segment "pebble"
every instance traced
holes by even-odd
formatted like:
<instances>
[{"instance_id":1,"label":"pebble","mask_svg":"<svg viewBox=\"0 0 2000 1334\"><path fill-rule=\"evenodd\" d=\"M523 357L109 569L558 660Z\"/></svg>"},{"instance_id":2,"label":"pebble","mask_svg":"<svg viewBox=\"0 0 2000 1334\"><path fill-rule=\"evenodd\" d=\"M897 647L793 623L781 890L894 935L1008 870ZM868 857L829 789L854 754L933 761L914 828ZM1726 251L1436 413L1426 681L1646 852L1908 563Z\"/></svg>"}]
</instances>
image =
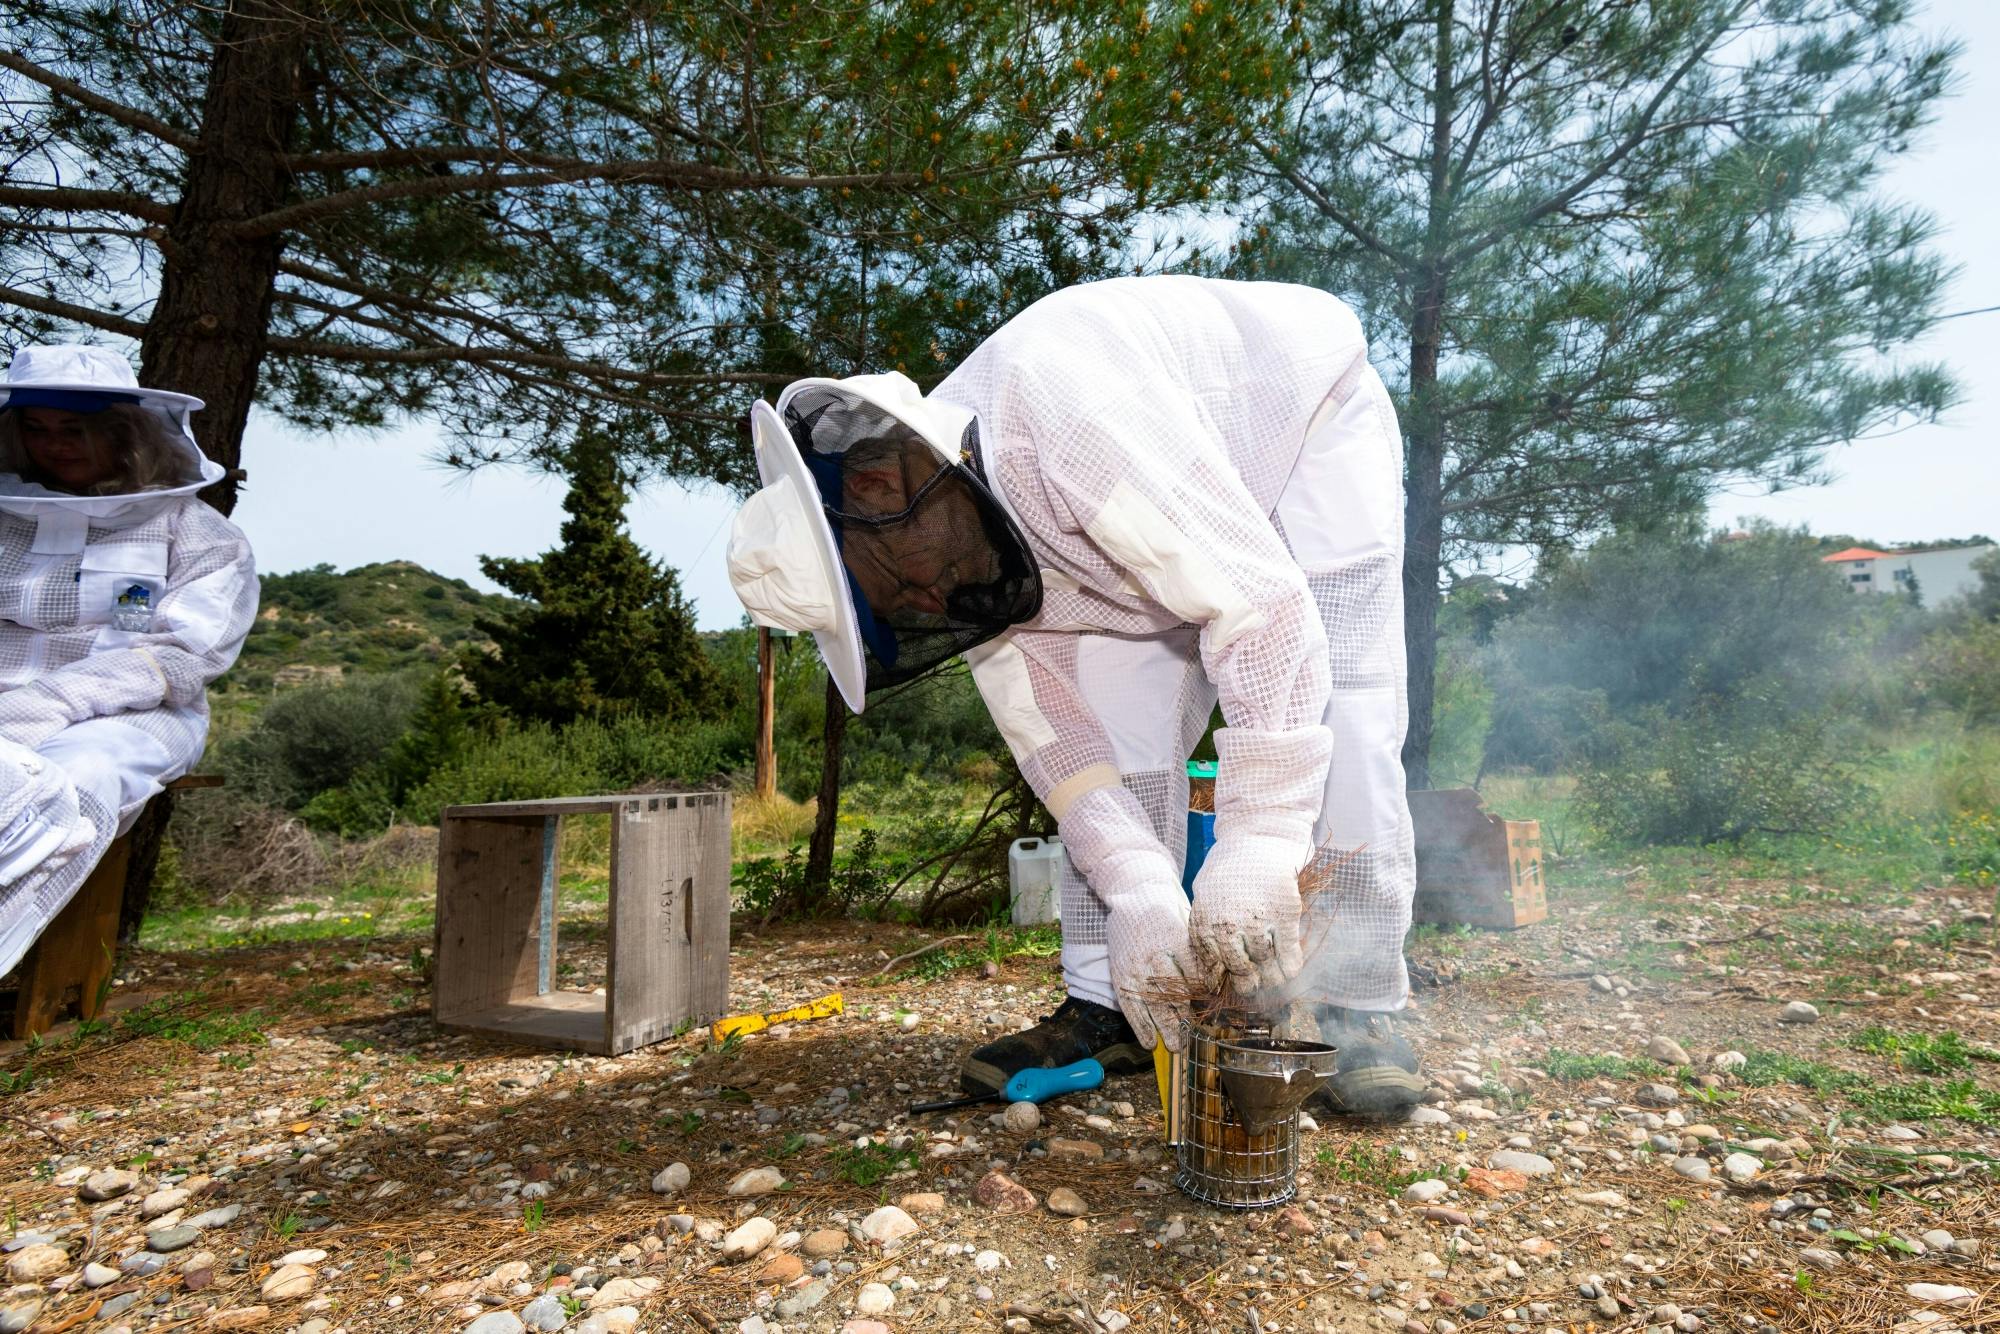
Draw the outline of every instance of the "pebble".
<instances>
[{"instance_id":1,"label":"pebble","mask_svg":"<svg viewBox=\"0 0 2000 1334\"><path fill-rule=\"evenodd\" d=\"M900 1207L889 1205L877 1209L865 1217L859 1225L861 1233L871 1241L884 1245L919 1231L920 1227L912 1217Z\"/></svg>"},{"instance_id":2,"label":"pebble","mask_svg":"<svg viewBox=\"0 0 2000 1334\"><path fill-rule=\"evenodd\" d=\"M1680 1093L1672 1086L1657 1082L1644 1085L1635 1096L1635 1100L1640 1106L1655 1107L1664 1107L1671 1106L1680 1100Z\"/></svg>"},{"instance_id":3,"label":"pebble","mask_svg":"<svg viewBox=\"0 0 2000 1334\"><path fill-rule=\"evenodd\" d=\"M782 1299L776 1304L776 1313L781 1320L795 1319L817 1307L825 1298L830 1290L830 1282L825 1279L817 1279Z\"/></svg>"},{"instance_id":4,"label":"pebble","mask_svg":"<svg viewBox=\"0 0 2000 1334\"><path fill-rule=\"evenodd\" d=\"M1050 1159L1056 1161L1097 1162L1103 1159L1103 1147L1094 1141L1058 1138L1052 1138L1047 1142L1046 1150Z\"/></svg>"},{"instance_id":5,"label":"pebble","mask_svg":"<svg viewBox=\"0 0 2000 1334\"><path fill-rule=\"evenodd\" d=\"M778 1235L775 1223L763 1216L753 1217L731 1232L723 1240L722 1246L724 1258L733 1261L747 1260L762 1251Z\"/></svg>"},{"instance_id":6,"label":"pebble","mask_svg":"<svg viewBox=\"0 0 2000 1334\"><path fill-rule=\"evenodd\" d=\"M104 1169L89 1175L77 1189L78 1198L88 1202L99 1202L126 1195L140 1183L137 1173L122 1169Z\"/></svg>"},{"instance_id":7,"label":"pebble","mask_svg":"<svg viewBox=\"0 0 2000 1334\"><path fill-rule=\"evenodd\" d=\"M1550 1175L1555 1171L1554 1164L1548 1159L1538 1154L1513 1150L1502 1150L1490 1155L1488 1166L1497 1170L1518 1172L1525 1176L1534 1177Z\"/></svg>"},{"instance_id":8,"label":"pebble","mask_svg":"<svg viewBox=\"0 0 2000 1334\"><path fill-rule=\"evenodd\" d=\"M775 1192L785 1184L783 1174L775 1167L760 1167L747 1170L737 1175L728 1185L727 1192L731 1197L757 1197Z\"/></svg>"},{"instance_id":9,"label":"pebble","mask_svg":"<svg viewBox=\"0 0 2000 1334\"><path fill-rule=\"evenodd\" d=\"M1439 1108L1427 1106L1418 1106L1411 1109L1407 1118L1407 1123L1413 1125L1449 1125L1452 1119L1449 1113Z\"/></svg>"},{"instance_id":10,"label":"pebble","mask_svg":"<svg viewBox=\"0 0 2000 1334\"><path fill-rule=\"evenodd\" d=\"M1780 1011L1779 1020L1784 1023L1805 1024L1817 1022L1821 1016L1816 1007L1805 1001L1793 1001L1786 1004Z\"/></svg>"},{"instance_id":11,"label":"pebble","mask_svg":"<svg viewBox=\"0 0 2000 1334\"><path fill-rule=\"evenodd\" d=\"M834 1229L820 1229L806 1235L801 1247L802 1253L809 1259L826 1259L838 1254L847 1248L848 1242L847 1233Z\"/></svg>"},{"instance_id":12,"label":"pebble","mask_svg":"<svg viewBox=\"0 0 2000 1334\"><path fill-rule=\"evenodd\" d=\"M982 1273L995 1273L1007 1264L1006 1258L997 1250L986 1249L978 1252L974 1257L973 1263L976 1270Z\"/></svg>"},{"instance_id":13,"label":"pebble","mask_svg":"<svg viewBox=\"0 0 2000 1334\"><path fill-rule=\"evenodd\" d=\"M87 1288L98 1288L118 1280L122 1275L119 1270L96 1262L90 1262L83 1268L82 1281Z\"/></svg>"},{"instance_id":14,"label":"pebble","mask_svg":"<svg viewBox=\"0 0 2000 1334\"><path fill-rule=\"evenodd\" d=\"M260 1295L266 1302L294 1300L310 1295L315 1281L315 1271L306 1265L288 1264L278 1268L265 1278L260 1287Z\"/></svg>"},{"instance_id":15,"label":"pebble","mask_svg":"<svg viewBox=\"0 0 2000 1334\"><path fill-rule=\"evenodd\" d=\"M995 1213L1007 1214L1032 1212L1038 1208L1038 1200L1032 1192L1000 1171L994 1170L983 1177L974 1189L974 1199Z\"/></svg>"},{"instance_id":16,"label":"pebble","mask_svg":"<svg viewBox=\"0 0 2000 1334\"><path fill-rule=\"evenodd\" d=\"M119 1264L121 1271L129 1275L147 1277L164 1268L167 1262L166 1257L150 1251L141 1250L124 1257Z\"/></svg>"},{"instance_id":17,"label":"pebble","mask_svg":"<svg viewBox=\"0 0 2000 1334\"><path fill-rule=\"evenodd\" d=\"M912 1214L935 1214L943 1212L946 1207L946 1200L942 1194L932 1192L909 1193L899 1198L898 1205L906 1212Z\"/></svg>"},{"instance_id":18,"label":"pebble","mask_svg":"<svg viewBox=\"0 0 2000 1334\"><path fill-rule=\"evenodd\" d=\"M0 1304L0 1334L21 1334L39 1317L43 1304L39 1298L28 1298L20 1301Z\"/></svg>"},{"instance_id":19,"label":"pebble","mask_svg":"<svg viewBox=\"0 0 2000 1334\"><path fill-rule=\"evenodd\" d=\"M273 1268L280 1268L290 1265L301 1265L310 1266L319 1264L328 1258L328 1251L314 1248L290 1251L273 1262ZM521 1263L519 1276L524 1279L528 1271L528 1265Z\"/></svg>"},{"instance_id":20,"label":"pebble","mask_svg":"<svg viewBox=\"0 0 2000 1334\"><path fill-rule=\"evenodd\" d=\"M1040 1127L1042 1120L1039 1105L1028 1101L1018 1101L1008 1105L1003 1114L1003 1124L1008 1131L1018 1134L1031 1134Z\"/></svg>"},{"instance_id":21,"label":"pebble","mask_svg":"<svg viewBox=\"0 0 2000 1334\"><path fill-rule=\"evenodd\" d=\"M1672 1039L1663 1035L1656 1035L1650 1039L1646 1051L1647 1056L1656 1062L1675 1067L1692 1065L1693 1061L1684 1048Z\"/></svg>"},{"instance_id":22,"label":"pebble","mask_svg":"<svg viewBox=\"0 0 2000 1334\"><path fill-rule=\"evenodd\" d=\"M1905 1290L1910 1296L1922 1302L1948 1306L1970 1306L1978 1299L1978 1293L1967 1287L1920 1282L1906 1285Z\"/></svg>"},{"instance_id":23,"label":"pebble","mask_svg":"<svg viewBox=\"0 0 2000 1334\"><path fill-rule=\"evenodd\" d=\"M617 1277L602 1284L590 1298L589 1307L594 1312L628 1306L633 1303L647 1300L657 1293L662 1284L661 1279L650 1277L633 1278Z\"/></svg>"},{"instance_id":24,"label":"pebble","mask_svg":"<svg viewBox=\"0 0 2000 1334\"><path fill-rule=\"evenodd\" d=\"M482 1315L465 1327L463 1334L520 1334L524 1327L522 1319L510 1310L497 1310Z\"/></svg>"},{"instance_id":25,"label":"pebble","mask_svg":"<svg viewBox=\"0 0 2000 1334\"><path fill-rule=\"evenodd\" d=\"M265 1324L270 1318L270 1309L262 1305L253 1305L216 1313L208 1318L208 1327L215 1329L229 1329L252 1328ZM500 1334L501 1327L493 1327L487 1330L482 1330L479 1334ZM518 1330L518 1322L511 1328Z\"/></svg>"},{"instance_id":26,"label":"pebble","mask_svg":"<svg viewBox=\"0 0 2000 1334\"><path fill-rule=\"evenodd\" d=\"M675 1162L663 1168L651 1179L651 1190L656 1193L667 1196L675 1195L686 1187L691 1179L691 1171L685 1163Z\"/></svg>"},{"instance_id":27,"label":"pebble","mask_svg":"<svg viewBox=\"0 0 2000 1334\"><path fill-rule=\"evenodd\" d=\"M231 1204L203 1212L185 1220L185 1225L205 1230L226 1226L234 1222L241 1215L243 1206L239 1204Z\"/></svg>"},{"instance_id":28,"label":"pebble","mask_svg":"<svg viewBox=\"0 0 2000 1334\"><path fill-rule=\"evenodd\" d=\"M1432 1178L1412 1183L1403 1190L1402 1197L1406 1202L1421 1204L1430 1204L1442 1198L1449 1191L1449 1186L1444 1181Z\"/></svg>"},{"instance_id":29,"label":"pebble","mask_svg":"<svg viewBox=\"0 0 2000 1334\"><path fill-rule=\"evenodd\" d=\"M862 1319L853 1319L844 1322L841 1328L841 1334L890 1334L889 1326L879 1321Z\"/></svg>"},{"instance_id":30,"label":"pebble","mask_svg":"<svg viewBox=\"0 0 2000 1334\"><path fill-rule=\"evenodd\" d=\"M554 1294L544 1294L527 1303L519 1313L520 1320L527 1329L549 1334L561 1330L570 1317Z\"/></svg>"},{"instance_id":31,"label":"pebble","mask_svg":"<svg viewBox=\"0 0 2000 1334\"><path fill-rule=\"evenodd\" d=\"M1757 1177L1762 1170L1763 1164L1759 1159L1747 1153L1738 1152L1729 1154L1722 1164L1724 1175L1732 1181L1740 1183L1751 1181Z\"/></svg>"},{"instance_id":32,"label":"pebble","mask_svg":"<svg viewBox=\"0 0 2000 1334\"><path fill-rule=\"evenodd\" d=\"M1050 1191L1046 1202L1050 1211L1060 1216L1076 1218L1086 1215L1089 1211L1088 1205L1076 1192L1067 1187L1059 1186Z\"/></svg>"},{"instance_id":33,"label":"pebble","mask_svg":"<svg viewBox=\"0 0 2000 1334\"><path fill-rule=\"evenodd\" d=\"M1824 1271L1832 1271L1843 1266L1844 1258L1836 1252L1820 1247L1801 1248L1798 1253L1799 1259L1811 1267Z\"/></svg>"},{"instance_id":34,"label":"pebble","mask_svg":"<svg viewBox=\"0 0 2000 1334\"><path fill-rule=\"evenodd\" d=\"M857 1294L855 1300L855 1310L866 1315L878 1315L886 1313L894 1307L894 1296L889 1287L879 1282L872 1282L863 1286Z\"/></svg>"},{"instance_id":35,"label":"pebble","mask_svg":"<svg viewBox=\"0 0 2000 1334\"><path fill-rule=\"evenodd\" d=\"M146 1234L147 1248L154 1252L165 1253L185 1248L199 1239L202 1230L191 1225L184 1224L175 1227L150 1231Z\"/></svg>"},{"instance_id":36,"label":"pebble","mask_svg":"<svg viewBox=\"0 0 2000 1334\"><path fill-rule=\"evenodd\" d=\"M1697 1183L1706 1183L1711 1179L1712 1171L1710 1164L1704 1159L1690 1156L1676 1159L1672 1165L1672 1170L1684 1178Z\"/></svg>"},{"instance_id":37,"label":"pebble","mask_svg":"<svg viewBox=\"0 0 2000 1334\"><path fill-rule=\"evenodd\" d=\"M30 1283L44 1281L66 1272L69 1266L68 1253L60 1247L45 1242L27 1247L10 1257L7 1267L8 1277L16 1283Z\"/></svg>"},{"instance_id":38,"label":"pebble","mask_svg":"<svg viewBox=\"0 0 2000 1334\"><path fill-rule=\"evenodd\" d=\"M191 1192L183 1188L173 1187L153 1191L142 1199L139 1209L142 1218L154 1218L180 1208L191 1198Z\"/></svg>"},{"instance_id":39,"label":"pebble","mask_svg":"<svg viewBox=\"0 0 2000 1334\"><path fill-rule=\"evenodd\" d=\"M799 1256L787 1253L778 1255L770 1259L757 1276L759 1282L785 1284L800 1278L804 1272L804 1263Z\"/></svg>"},{"instance_id":40,"label":"pebble","mask_svg":"<svg viewBox=\"0 0 2000 1334\"><path fill-rule=\"evenodd\" d=\"M1727 1073L1741 1070L1747 1066L1748 1058L1744 1053L1732 1049L1715 1054L1711 1059L1710 1064L1718 1072Z\"/></svg>"},{"instance_id":41,"label":"pebble","mask_svg":"<svg viewBox=\"0 0 2000 1334\"><path fill-rule=\"evenodd\" d=\"M1921 1234L1921 1239L1927 1247L1933 1250L1947 1250L1951 1248L1954 1238L1950 1232L1940 1229L1931 1229Z\"/></svg>"},{"instance_id":42,"label":"pebble","mask_svg":"<svg viewBox=\"0 0 2000 1334\"><path fill-rule=\"evenodd\" d=\"M1615 1190L1603 1190L1594 1192L1582 1193L1575 1196L1578 1202L1596 1207L1621 1208L1628 1206L1627 1198Z\"/></svg>"}]
</instances>

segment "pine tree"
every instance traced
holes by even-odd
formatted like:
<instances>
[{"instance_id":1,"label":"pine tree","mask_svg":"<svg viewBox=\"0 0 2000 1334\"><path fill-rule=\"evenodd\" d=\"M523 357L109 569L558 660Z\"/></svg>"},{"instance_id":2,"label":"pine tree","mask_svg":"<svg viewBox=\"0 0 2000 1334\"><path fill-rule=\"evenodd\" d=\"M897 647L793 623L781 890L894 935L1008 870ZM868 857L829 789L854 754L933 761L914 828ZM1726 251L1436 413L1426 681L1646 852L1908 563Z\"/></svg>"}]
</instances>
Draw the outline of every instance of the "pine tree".
<instances>
[{"instance_id":1,"label":"pine tree","mask_svg":"<svg viewBox=\"0 0 2000 1334\"><path fill-rule=\"evenodd\" d=\"M705 716L721 706L722 685L694 630L692 609L682 592L675 571L647 556L627 533L624 516L629 483L607 450L586 442L573 462L560 545L538 559L481 557L484 573L528 603L512 615L476 622L497 648L493 654L473 653L465 663L466 674L480 697L518 718L561 724L580 718L607 719L628 713L665 720Z\"/></svg>"},{"instance_id":2,"label":"pine tree","mask_svg":"<svg viewBox=\"0 0 2000 1334\"><path fill-rule=\"evenodd\" d=\"M385 757L384 770L392 799L399 807L411 792L424 783L434 772L462 756L472 735L460 676L449 667L430 673L422 686L409 725Z\"/></svg>"}]
</instances>

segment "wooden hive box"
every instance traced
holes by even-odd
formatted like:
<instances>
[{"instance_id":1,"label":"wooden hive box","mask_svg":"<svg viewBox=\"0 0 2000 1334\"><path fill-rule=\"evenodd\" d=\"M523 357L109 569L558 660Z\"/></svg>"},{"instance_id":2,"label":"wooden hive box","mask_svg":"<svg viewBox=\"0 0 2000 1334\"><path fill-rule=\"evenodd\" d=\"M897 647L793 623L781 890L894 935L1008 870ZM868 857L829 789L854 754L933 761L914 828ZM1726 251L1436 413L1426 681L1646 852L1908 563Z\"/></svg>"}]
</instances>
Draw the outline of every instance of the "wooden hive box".
<instances>
[{"instance_id":1,"label":"wooden hive box","mask_svg":"<svg viewBox=\"0 0 2000 1334\"><path fill-rule=\"evenodd\" d=\"M442 812L437 887L433 1017L440 1028L601 1055L618 1054L668 1038L683 1024L703 1025L727 1013L730 896L730 795L725 792L550 799L448 807ZM612 818L606 978L603 997L554 989L560 825L568 816L609 814Z\"/></svg>"},{"instance_id":2,"label":"wooden hive box","mask_svg":"<svg viewBox=\"0 0 2000 1334\"><path fill-rule=\"evenodd\" d=\"M1417 886L1414 910L1415 921L1512 929L1543 921L1548 917L1537 821L1504 821L1484 811L1478 792L1471 789L1416 790L1407 793L1414 830Z\"/></svg>"}]
</instances>

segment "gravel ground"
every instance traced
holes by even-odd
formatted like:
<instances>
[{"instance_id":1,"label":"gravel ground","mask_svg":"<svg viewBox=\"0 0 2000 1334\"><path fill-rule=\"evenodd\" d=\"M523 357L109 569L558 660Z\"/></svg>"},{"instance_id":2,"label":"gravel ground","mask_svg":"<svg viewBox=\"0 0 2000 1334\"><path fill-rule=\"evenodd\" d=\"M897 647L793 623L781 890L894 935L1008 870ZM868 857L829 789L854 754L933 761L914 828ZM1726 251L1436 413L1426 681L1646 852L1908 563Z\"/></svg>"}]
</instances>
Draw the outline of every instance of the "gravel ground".
<instances>
[{"instance_id":1,"label":"gravel ground","mask_svg":"<svg viewBox=\"0 0 2000 1334\"><path fill-rule=\"evenodd\" d=\"M1150 1073L1045 1106L909 1117L909 1102L952 1094L962 1052L1051 1010L1061 994L1055 960L1020 956L870 984L865 973L927 939L904 928L858 925L738 930L732 951L732 1004L764 1010L843 990L848 1012L717 1046L699 1032L614 1060L531 1051L435 1031L415 942L337 943L128 961L115 1021L4 1056L0 1192L7 1210L0 1330L199 1330L740 1331L935 1329L1483 1331L1973 1329L2000 1326L1992 1162L2000 1156L2000 984L1991 919L1972 898L1925 890L1879 910L1745 882L1656 902L1618 882L1556 903L1553 922L1511 934L1421 933L1412 956L1446 976L1418 995L1405 1030L1423 1051L1433 1100L1395 1125L1335 1119L1306 1131L1296 1202L1252 1214L1210 1210L1175 1193ZM590 990L603 950L572 930L569 985Z\"/></svg>"}]
</instances>

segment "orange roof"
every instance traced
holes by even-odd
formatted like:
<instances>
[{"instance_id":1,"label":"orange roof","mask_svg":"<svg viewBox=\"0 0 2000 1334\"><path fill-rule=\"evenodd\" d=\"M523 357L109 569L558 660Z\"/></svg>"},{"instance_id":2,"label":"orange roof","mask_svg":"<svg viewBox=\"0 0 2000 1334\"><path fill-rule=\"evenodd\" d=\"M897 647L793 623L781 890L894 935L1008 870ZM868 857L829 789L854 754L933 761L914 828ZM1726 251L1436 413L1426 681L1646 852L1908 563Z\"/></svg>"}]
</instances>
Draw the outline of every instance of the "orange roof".
<instances>
[{"instance_id":1,"label":"orange roof","mask_svg":"<svg viewBox=\"0 0 2000 1334\"><path fill-rule=\"evenodd\" d=\"M1893 554L1863 547L1853 547L1822 557L1823 563L1866 560L1888 557Z\"/></svg>"}]
</instances>

